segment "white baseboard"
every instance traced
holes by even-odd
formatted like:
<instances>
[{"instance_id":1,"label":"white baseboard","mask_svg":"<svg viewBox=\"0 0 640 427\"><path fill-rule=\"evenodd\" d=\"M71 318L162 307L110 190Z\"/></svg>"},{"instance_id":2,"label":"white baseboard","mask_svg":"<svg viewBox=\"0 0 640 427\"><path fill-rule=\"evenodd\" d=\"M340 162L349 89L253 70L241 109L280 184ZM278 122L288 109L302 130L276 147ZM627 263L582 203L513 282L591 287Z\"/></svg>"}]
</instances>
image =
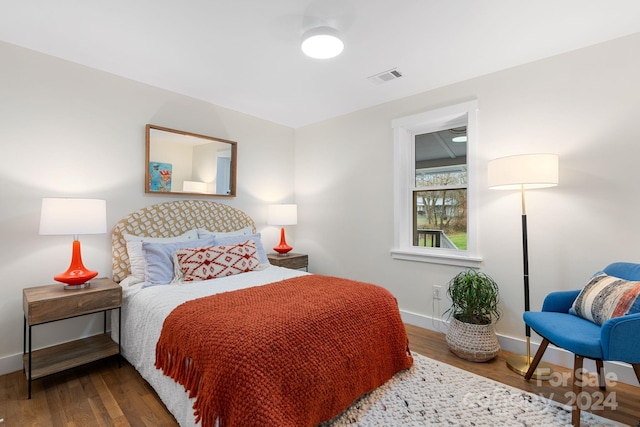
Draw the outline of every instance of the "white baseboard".
<instances>
[{"instance_id":1,"label":"white baseboard","mask_svg":"<svg viewBox=\"0 0 640 427\"><path fill-rule=\"evenodd\" d=\"M448 322L436 318L401 310L401 315L403 322L426 329L446 334L448 326ZM617 362L605 362L605 372L609 375L615 374L615 380L635 386L639 385L633 369L630 365ZM569 368L573 368L574 358L573 354L549 344L542 360L549 363ZM516 338L502 335L498 335L499 342L502 349L517 354L526 354L526 342L524 338ZM590 372L596 372L595 362L585 358L584 365L584 369ZM531 355L533 356L538 349L540 343L531 341Z\"/></svg>"},{"instance_id":2,"label":"white baseboard","mask_svg":"<svg viewBox=\"0 0 640 427\"><path fill-rule=\"evenodd\" d=\"M0 358L0 375L4 375L10 373L21 370L23 369L22 358L22 353L17 353L19 354L11 355Z\"/></svg>"}]
</instances>

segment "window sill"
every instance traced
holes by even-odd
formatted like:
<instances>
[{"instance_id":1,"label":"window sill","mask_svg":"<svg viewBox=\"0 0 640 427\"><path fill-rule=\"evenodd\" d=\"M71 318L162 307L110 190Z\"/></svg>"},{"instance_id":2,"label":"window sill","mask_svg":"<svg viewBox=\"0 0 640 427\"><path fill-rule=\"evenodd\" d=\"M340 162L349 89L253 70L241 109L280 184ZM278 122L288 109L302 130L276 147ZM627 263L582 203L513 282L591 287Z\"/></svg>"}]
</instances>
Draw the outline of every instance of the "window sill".
<instances>
[{"instance_id":1,"label":"window sill","mask_svg":"<svg viewBox=\"0 0 640 427\"><path fill-rule=\"evenodd\" d=\"M395 248L391 250L391 255L393 259L439 264L459 266L474 268L478 268L482 262L482 258L465 254L455 253L444 249L438 250L438 254L433 250L423 250L415 248Z\"/></svg>"}]
</instances>

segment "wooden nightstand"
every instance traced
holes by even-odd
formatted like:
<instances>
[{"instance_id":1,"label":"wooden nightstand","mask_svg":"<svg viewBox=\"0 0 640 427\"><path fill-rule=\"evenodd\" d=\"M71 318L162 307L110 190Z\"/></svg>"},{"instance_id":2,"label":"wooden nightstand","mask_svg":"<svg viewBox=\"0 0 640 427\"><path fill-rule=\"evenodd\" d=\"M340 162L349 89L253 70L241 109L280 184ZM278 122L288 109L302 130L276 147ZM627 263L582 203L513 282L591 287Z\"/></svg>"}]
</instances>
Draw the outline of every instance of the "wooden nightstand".
<instances>
[{"instance_id":1,"label":"wooden nightstand","mask_svg":"<svg viewBox=\"0 0 640 427\"><path fill-rule=\"evenodd\" d=\"M79 290L65 290L62 283L23 289L24 328L23 333L23 354L24 368L28 382L28 397L31 398L31 381L52 374L110 356L120 354L120 338L122 289L118 284L107 278L91 279L89 287ZM104 330L102 334L37 350L32 351L32 327L37 325L98 312L104 312ZM115 343L107 333L106 317L107 311L118 308L119 336L118 343ZM28 351L27 348L27 325L28 327Z\"/></svg>"},{"instance_id":2,"label":"wooden nightstand","mask_svg":"<svg viewBox=\"0 0 640 427\"><path fill-rule=\"evenodd\" d=\"M292 253L291 252L286 255L280 255L275 253L271 253L267 255L270 264L277 266L293 269L305 269L305 271L308 271L308 255L304 254Z\"/></svg>"}]
</instances>

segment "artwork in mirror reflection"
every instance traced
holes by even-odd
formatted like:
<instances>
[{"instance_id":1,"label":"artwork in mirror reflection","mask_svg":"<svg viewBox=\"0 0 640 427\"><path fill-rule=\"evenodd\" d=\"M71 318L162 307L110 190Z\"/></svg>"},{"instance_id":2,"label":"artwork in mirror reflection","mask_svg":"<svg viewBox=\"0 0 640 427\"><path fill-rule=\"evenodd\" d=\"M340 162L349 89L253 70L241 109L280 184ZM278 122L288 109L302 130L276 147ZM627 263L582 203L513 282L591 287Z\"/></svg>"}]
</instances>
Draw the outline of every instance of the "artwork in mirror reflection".
<instances>
[{"instance_id":1,"label":"artwork in mirror reflection","mask_svg":"<svg viewBox=\"0 0 640 427\"><path fill-rule=\"evenodd\" d=\"M157 126L148 124L146 128L146 167L145 171L146 179L145 192L150 193L181 194L193 194L217 196L235 196L236 182L237 142Z\"/></svg>"},{"instance_id":2,"label":"artwork in mirror reflection","mask_svg":"<svg viewBox=\"0 0 640 427\"><path fill-rule=\"evenodd\" d=\"M149 167L149 172L150 176L149 181L149 185L150 191L155 192L171 192L171 175L172 165L167 163L154 162L150 162Z\"/></svg>"}]
</instances>

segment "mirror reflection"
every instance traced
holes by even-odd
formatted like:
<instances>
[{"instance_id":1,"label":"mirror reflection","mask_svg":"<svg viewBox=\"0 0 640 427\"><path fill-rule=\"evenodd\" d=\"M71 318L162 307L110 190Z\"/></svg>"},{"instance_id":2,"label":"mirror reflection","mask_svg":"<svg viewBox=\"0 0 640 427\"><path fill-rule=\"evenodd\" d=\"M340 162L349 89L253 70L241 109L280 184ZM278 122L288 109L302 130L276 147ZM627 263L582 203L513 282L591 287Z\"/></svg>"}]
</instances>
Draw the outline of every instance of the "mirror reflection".
<instances>
[{"instance_id":1,"label":"mirror reflection","mask_svg":"<svg viewBox=\"0 0 640 427\"><path fill-rule=\"evenodd\" d=\"M145 193L151 193L209 195L214 196L235 196L236 182L237 142L157 126L148 124L146 128L146 144Z\"/></svg>"}]
</instances>

